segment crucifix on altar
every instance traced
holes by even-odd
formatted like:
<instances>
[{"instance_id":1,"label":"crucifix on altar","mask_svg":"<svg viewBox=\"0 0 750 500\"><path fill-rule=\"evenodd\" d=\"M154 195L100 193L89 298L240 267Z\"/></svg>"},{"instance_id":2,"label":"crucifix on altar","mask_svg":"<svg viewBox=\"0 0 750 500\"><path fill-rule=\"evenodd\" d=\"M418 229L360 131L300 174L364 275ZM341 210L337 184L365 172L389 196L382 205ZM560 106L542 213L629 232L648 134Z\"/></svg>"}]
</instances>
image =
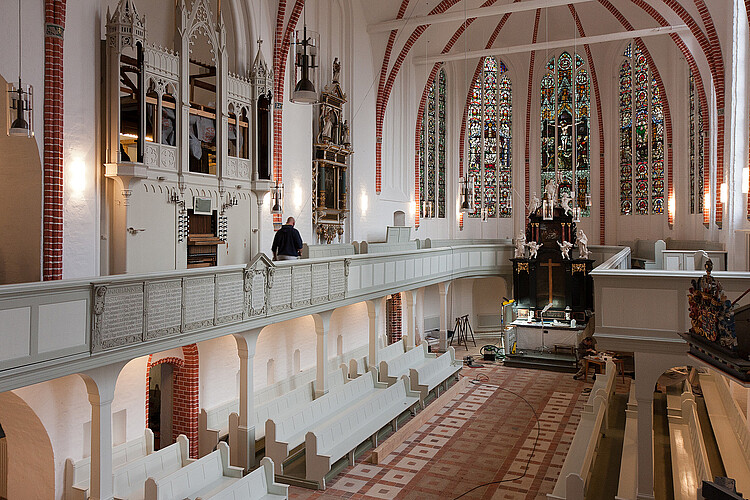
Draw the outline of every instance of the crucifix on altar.
<instances>
[{"instance_id":1,"label":"crucifix on altar","mask_svg":"<svg viewBox=\"0 0 750 500\"><path fill-rule=\"evenodd\" d=\"M558 262L553 262L552 258L548 258L546 262L540 263L539 264L540 267L547 268L547 287L537 287L537 290L546 288L547 292L547 303L553 303L553 296L554 284L555 280L553 276L553 270L556 268L561 268L562 264ZM539 294L536 296L539 297Z\"/></svg>"}]
</instances>

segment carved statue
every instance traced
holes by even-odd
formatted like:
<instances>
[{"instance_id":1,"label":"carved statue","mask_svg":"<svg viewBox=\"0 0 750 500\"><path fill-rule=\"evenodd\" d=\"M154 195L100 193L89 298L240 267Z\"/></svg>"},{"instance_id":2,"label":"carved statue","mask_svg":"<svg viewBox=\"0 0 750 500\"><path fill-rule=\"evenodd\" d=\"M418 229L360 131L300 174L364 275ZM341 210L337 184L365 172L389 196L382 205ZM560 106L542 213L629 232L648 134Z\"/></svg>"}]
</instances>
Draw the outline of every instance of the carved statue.
<instances>
[{"instance_id":1,"label":"carved statue","mask_svg":"<svg viewBox=\"0 0 750 500\"><path fill-rule=\"evenodd\" d=\"M343 145L349 145L350 143L350 136L349 131L348 120L345 120L341 126L341 130L340 134L341 138L340 143Z\"/></svg>"},{"instance_id":2,"label":"carved statue","mask_svg":"<svg viewBox=\"0 0 750 500\"><path fill-rule=\"evenodd\" d=\"M557 203L557 196L558 186L557 179L553 178L546 184L545 189L545 195L547 199L553 204L553 208Z\"/></svg>"},{"instance_id":3,"label":"carved statue","mask_svg":"<svg viewBox=\"0 0 750 500\"><path fill-rule=\"evenodd\" d=\"M542 204L536 193L537 192L534 192L530 200L529 209L529 213L531 214L535 214Z\"/></svg>"},{"instance_id":4,"label":"carved statue","mask_svg":"<svg viewBox=\"0 0 750 500\"><path fill-rule=\"evenodd\" d=\"M329 111L321 117L322 121L322 125L320 134L319 139L320 142L330 141L332 132L333 125L333 121L332 116L333 111Z\"/></svg>"},{"instance_id":5,"label":"carved statue","mask_svg":"<svg viewBox=\"0 0 750 500\"><path fill-rule=\"evenodd\" d=\"M514 258L524 258L525 256L526 239L525 234L522 230L516 239L515 244L515 251Z\"/></svg>"},{"instance_id":6,"label":"carved statue","mask_svg":"<svg viewBox=\"0 0 750 500\"><path fill-rule=\"evenodd\" d=\"M577 239L577 243L579 251L579 259L588 259L590 255L590 252L588 248L588 241L587 237L584 232L580 227L576 232Z\"/></svg>"},{"instance_id":7,"label":"carved statue","mask_svg":"<svg viewBox=\"0 0 750 500\"><path fill-rule=\"evenodd\" d=\"M569 192L565 192L560 195L561 202L561 206L563 210L564 214L568 215L568 214L573 212L573 208L569 205L573 200L573 196Z\"/></svg>"},{"instance_id":8,"label":"carved statue","mask_svg":"<svg viewBox=\"0 0 750 500\"><path fill-rule=\"evenodd\" d=\"M532 241L525 244L525 246L529 248L530 252L529 259L536 259L538 250L543 246L543 243L539 243L534 241Z\"/></svg>"},{"instance_id":9,"label":"carved statue","mask_svg":"<svg viewBox=\"0 0 750 500\"><path fill-rule=\"evenodd\" d=\"M567 241L563 241L561 244L558 240L558 247L559 245L561 251L562 257L565 260L570 260L570 256L569 254L570 250L573 246L572 242Z\"/></svg>"},{"instance_id":10,"label":"carved statue","mask_svg":"<svg viewBox=\"0 0 750 500\"><path fill-rule=\"evenodd\" d=\"M332 81L338 84L340 75L341 65L339 61L338 58L335 58L333 62L333 76Z\"/></svg>"}]
</instances>

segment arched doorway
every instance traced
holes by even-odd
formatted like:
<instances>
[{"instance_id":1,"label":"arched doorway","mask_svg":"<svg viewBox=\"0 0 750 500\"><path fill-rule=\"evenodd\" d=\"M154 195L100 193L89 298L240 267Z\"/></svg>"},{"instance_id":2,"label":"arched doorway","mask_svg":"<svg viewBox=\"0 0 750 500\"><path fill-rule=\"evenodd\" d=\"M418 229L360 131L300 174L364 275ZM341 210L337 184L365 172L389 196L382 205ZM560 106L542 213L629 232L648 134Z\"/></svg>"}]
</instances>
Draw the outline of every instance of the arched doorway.
<instances>
[{"instance_id":1,"label":"arched doorway","mask_svg":"<svg viewBox=\"0 0 750 500\"><path fill-rule=\"evenodd\" d=\"M20 498L55 498L55 466L53 449L46 429L36 414L21 397L12 392L0 393L0 424L3 436L0 440L6 445L4 451L0 448L0 483L4 483L5 491L0 490L0 497L11 499Z\"/></svg>"}]
</instances>

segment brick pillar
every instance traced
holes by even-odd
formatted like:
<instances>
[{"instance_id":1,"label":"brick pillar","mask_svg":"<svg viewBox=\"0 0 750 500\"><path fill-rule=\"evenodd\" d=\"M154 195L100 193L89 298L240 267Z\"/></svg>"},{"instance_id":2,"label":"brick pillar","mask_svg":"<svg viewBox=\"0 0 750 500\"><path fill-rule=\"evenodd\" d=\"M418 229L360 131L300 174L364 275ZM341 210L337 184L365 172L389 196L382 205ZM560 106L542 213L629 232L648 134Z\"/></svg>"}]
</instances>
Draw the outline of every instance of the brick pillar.
<instances>
[{"instance_id":1,"label":"brick pillar","mask_svg":"<svg viewBox=\"0 0 750 500\"><path fill-rule=\"evenodd\" d=\"M402 339L402 303L401 294L399 293L391 296L386 303L386 310L388 343L392 344Z\"/></svg>"},{"instance_id":2,"label":"brick pillar","mask_svg":"<svg viewBox=\"0 0 750 500\"><path fill-rule=\"evenodd\" d=\"M63 222L63 35L65 20L66 0L45 0L45 51L44 74L44 198L43 221L43 280L62 280Z\"/></svg>"},{"instance_id":3,"label":"brick pillar","mask_svg":"<svg viewBox=\"0 0 750 500\"><path fill-rule=\"evenodd\" d=\"M199 443L198 438L199 396L199 361L197 345L191 344L187 346L183 346L184 366L175 371L173 389L173 435L185 434L188 438L190 445L190 458L198 458Z\"/></svg>"}]
</instances>

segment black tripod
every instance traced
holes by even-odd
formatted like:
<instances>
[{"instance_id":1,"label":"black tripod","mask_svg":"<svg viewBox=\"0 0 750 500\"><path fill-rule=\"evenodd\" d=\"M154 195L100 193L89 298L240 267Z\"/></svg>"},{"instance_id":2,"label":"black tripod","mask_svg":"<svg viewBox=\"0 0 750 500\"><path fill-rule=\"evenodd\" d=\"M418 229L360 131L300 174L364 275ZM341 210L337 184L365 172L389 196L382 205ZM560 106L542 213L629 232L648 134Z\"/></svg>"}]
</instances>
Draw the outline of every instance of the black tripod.
<instances>
[{"instance_id":1,"label":"black tripod","mask_svg":"<svg viewBox=\"0 0 750 500\"><path fill-rule=\"evenodd\" d=\"M454 329L454 334L451 338L450 345L452 345L453 340L456 339L459 347L463 344L468 352L468 343L467 343L469 335L470 335L475 348L477 345L474 338L473 331L470 325L468 315L457 317Z\"/></svg>"}]
</instances>

